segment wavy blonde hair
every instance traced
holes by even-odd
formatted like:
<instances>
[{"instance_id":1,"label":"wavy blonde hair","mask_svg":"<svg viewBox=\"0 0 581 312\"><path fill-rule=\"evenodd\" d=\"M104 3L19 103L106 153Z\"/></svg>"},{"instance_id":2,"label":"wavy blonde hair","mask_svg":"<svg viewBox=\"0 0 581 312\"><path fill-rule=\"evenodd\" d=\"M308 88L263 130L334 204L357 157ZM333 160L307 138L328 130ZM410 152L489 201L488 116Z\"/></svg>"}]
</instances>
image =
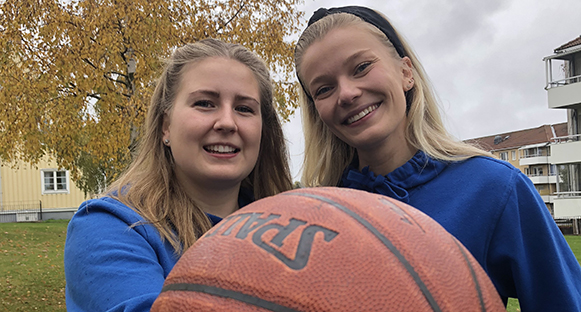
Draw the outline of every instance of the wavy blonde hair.
<instances>
[{"instance_id":1,"label":"wavy blonde hair","mask_svg":"<svg viewBox=\"0 0 581 312\"><path fill-rule=\"evenodd\" d=\"M409 144L433 158L445 161L460 161L475 156L491 156L491 154L476 147L456 140L448 133L442 122L437 101L429 81L421 64L408 44L396 31L397 35L401 42L406 56L411 60L415 85L406 95L406 101L410 106L407 117L406 138ZM312 98L305 89L301 88L299 95L305 143L302 182L305 186L334 186L339 183L343 170L349 165L356 153L355 149L342 141L331 132L319 116ZM371 24L352 14L346 13L336 13L324 17L306 28L297 42L295 53L295 63L297 75L302 82L301 64L304 54L308 47L316 41L323 38L332 29L347 27L358 27L368 31L379 39L389 51L392 57L401 60L395 48L383 32Z\"/></svg>"},{"instance_id":2,"label":"wavy blonde hair","mask_svg":"<svg viewBox=\"0 0 581 312\"><path fill-rule=\"evenodd\" d=\"M195 62L199 62L211 57L222 57L235 60L247 66L253 73L259 85L262 128L260 150L256 165L248 177L244 179L241 186L252 191L256 200L292 189L292 183L288 161L288 155L281 125L273 104L272 84L267 66L258 56L240 45L227 43L213 39L206 39L201 41L178 48L169 59L159 80L151 100L146 120L142 131L143 135L140 141L136 158L120 178L111 186L106 194L120 201L133 209L147 221L157 228L163 240L168 240L175 249L177 254L181 254L212 226L207 216L196 204L195 199L188 197L176 178L174 168L174 160L170 149L162 143L162 134L163 116L169 113L173 106L185 65Z\"/></svg>"}]
</instances>

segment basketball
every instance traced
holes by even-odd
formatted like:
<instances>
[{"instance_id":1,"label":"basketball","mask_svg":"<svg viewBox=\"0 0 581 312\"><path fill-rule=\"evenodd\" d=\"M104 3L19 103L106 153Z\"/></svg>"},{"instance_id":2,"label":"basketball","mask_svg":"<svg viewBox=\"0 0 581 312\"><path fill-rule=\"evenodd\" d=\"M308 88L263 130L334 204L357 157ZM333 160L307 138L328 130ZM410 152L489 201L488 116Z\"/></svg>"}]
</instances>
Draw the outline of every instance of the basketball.
<instances>
[{"instance_id":1,"label":"basketball","mask_svg":"<svg viewBox=\"0 0 581 312\"><path fill-rule=\"evenodd\" d=\"M437 223L414 207L384 196L345 188L325 187L293 190L254 202L224 219L203 236L184 253L167 278L161 293L151 311L437 311L506 311L493 285L482 268L466 249Z\"/></svg>"}]
</instances>

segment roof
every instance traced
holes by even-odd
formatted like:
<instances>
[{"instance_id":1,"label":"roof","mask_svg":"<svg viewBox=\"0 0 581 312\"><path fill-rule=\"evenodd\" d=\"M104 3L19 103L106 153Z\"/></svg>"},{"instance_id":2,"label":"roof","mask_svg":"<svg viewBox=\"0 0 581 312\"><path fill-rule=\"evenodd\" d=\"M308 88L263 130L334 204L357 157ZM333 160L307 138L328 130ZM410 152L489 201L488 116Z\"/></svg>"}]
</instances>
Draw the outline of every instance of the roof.
<instances>
[{"instance_id":1,"label":"roof","mask_svg":"<svg viewBox=\"0 0 581 312\"><path fill-rule=\"evenodd\" d=\"M465 140L465 142L476 145L488 151L493 151L509 149L517 149L524 146L542 143L550 143L551 138L564 136L568 136L567 123L563 123L548 125L543 125L539 127L504 133L483 137ZM497 141L495 145L495 137Z\"/></svg>"},{"instance_id":2,"label":"roof","mask_svg":"<svg viewBox=\"0 0 581 312\"><path fill-rule=\"evenodd\" d=\"M555 54L556 53L560 52L568 48L575 47L573 46L581 45L581 36L578 37L562 45L554 50Z\"/></svg>"}]
</instances>

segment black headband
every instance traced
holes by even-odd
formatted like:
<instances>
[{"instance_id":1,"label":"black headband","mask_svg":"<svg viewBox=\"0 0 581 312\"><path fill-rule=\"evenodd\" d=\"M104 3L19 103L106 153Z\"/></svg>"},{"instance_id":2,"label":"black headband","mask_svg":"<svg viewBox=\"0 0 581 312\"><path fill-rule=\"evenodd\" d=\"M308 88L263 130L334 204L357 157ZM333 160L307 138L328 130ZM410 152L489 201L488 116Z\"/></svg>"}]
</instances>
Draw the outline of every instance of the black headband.
<instances>
[{"instance_id":1,"label":"black headband","mask_svg":"<svg viewBox=\"0 0 581 312\"><path fill-rule=\"evenodd\" d=\"M393 27L385 18L375 11L366 7L356 6L346 6L344 7L340 7L327 9L323 8L318 9L311 17L308 22L308 26L307 27L326 16L338 13L346 13L354 15L373 25L385 34L396 50L399 56L403 58L406 54L402 44Z\"/></svg>"}]
</instances>

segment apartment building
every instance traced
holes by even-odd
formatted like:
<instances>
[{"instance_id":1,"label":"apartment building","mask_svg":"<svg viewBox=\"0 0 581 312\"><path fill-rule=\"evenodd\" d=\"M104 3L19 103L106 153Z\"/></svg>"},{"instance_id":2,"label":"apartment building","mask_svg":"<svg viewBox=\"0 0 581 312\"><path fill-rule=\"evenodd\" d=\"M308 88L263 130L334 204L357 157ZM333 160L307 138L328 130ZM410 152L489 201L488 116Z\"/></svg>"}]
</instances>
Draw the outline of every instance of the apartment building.
<instances>
[{"instance_id":1,"label":"apartment building","mask_svg":"<svg viewBox=\"0 0 581 312\"><path fill-rule=\"evenodd\" d=\"M498 158L508 162L520 170L531 179L552 215L554 215L554 195L557 190L557 167L551 164L549 159L551 155L551 142L557 138L562 137L567 135L567 123L558 123L560 124L545 125L535 128L515 131L467 140L466 142L480 146L481 148L490 152Z\"/></svg>"},{"instance_id":2,"label":"apartment building","mask_svg":"<svg viewBox=\"0 0 581 312\"><path fill-rule=\"evenodd\" d=\"M553 199L554 203L554 217L559 218L581 218L581 92L581 36L580 36L554 49L554 54L544 58L546 73L546 87L548 98L548 108L553 109L567 109L567 134L554 138L550 146L551 152L549 162L556 165L559 182Z\"/></svg>"}]
</instances>

